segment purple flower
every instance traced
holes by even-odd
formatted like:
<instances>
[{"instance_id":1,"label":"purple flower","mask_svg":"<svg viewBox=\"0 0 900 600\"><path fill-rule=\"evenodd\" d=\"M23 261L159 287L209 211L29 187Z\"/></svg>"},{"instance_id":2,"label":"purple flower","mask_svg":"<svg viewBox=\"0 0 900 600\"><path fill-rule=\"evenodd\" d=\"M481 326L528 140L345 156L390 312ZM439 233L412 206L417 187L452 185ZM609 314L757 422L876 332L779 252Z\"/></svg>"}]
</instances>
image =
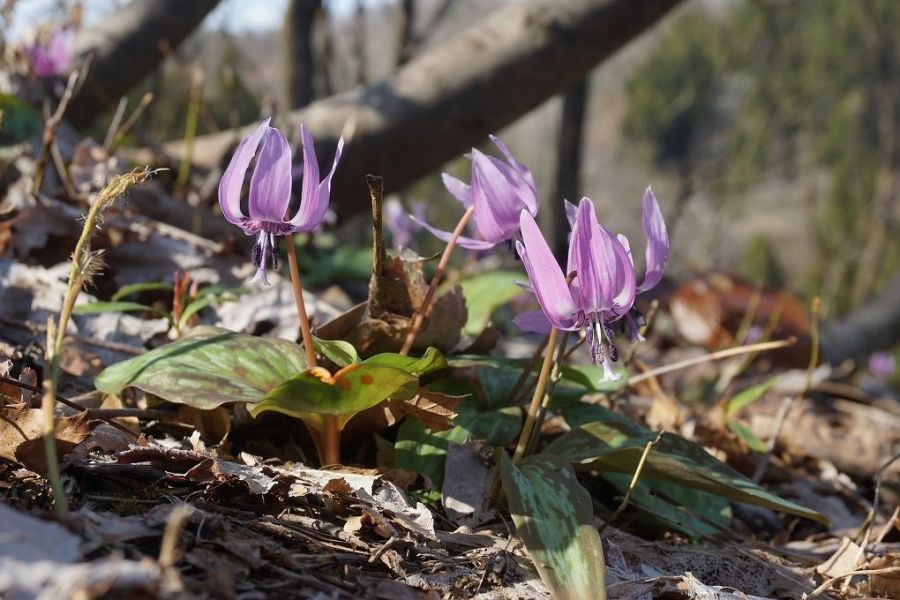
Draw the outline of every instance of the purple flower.
<instances>
[{"instance_id":1,"label":"purple flower","mask_svg":"<svg viewBox=\"0 0 900 600\"><path fill-rule=\"evenodd\" d=\"M886 381L892 377L896 369L896 362L894 356L888 353L882 352L873 352L868 359L868 369L875 378L881 381Z\"/></svg>"},{"instance_id":2,"label":"purple flower","mask_svg":"<svg viewBox=\"0 0 900 600\"><path fill-rule=\"evenodd\" d=\"M74 56L75 31L67 28L60 28L54 30L48 39L42 41L37 39L32 44L23 46L23 51L35 74L41 77L49 77L63 74L69 70Z\"/></svg>"},{"instance_id":3,"label":"purple flower","mask_svg":"<svg viewBox=\"0 0 900 600\"><path fill-rule=\"evenodd\" d=\"M291 153L287 138L277 129L269 126L270 119L265 119L254 132L240 143L221 179L219 187L219 201L223 214L228 221L242 228L246 234L258 236L251 254L251 261L258 270L253 280L261 279L267 286L266 270L278 268L278 252L275 237L313 230L324 217L329 205L331 182L343 149L343 137L339 140L331 170L321 181L312 135L301 125L304 166L299 211L290 219L286 213L290 202L292 184ZM248 216L241 209L241 193L247 172L255 155L256 161L249 187Z\"/></svg>"},{"instance_id":4,"label":"purple flower","mask_svg":"<svg viewBox=\"0 0 900 600\"><path fill-rule=\"evenodd\" d=\"M568 203L566 208L572 227L567 265L567 271L572 280L569 284L532 216L523 210L520 215L520 225L523 242L517 242L517 248L541 308L541 312L521 314L515 321L523 329L533 331L547 331L550 326L569 331L585 329L592 363L603 366L603 381L618 379L610 364L618 359L613 324L624 318L633 337L637 337L641 315L633 308L636 292L649 290L660 281L668 256L668 238L662 215L655 197L649 187L644 196L643 228L648 239L646 275L640 285L636 284L633 261L627 237L614 235L599 224L592 201L584 197L577 207Z\"/></svg>"},{"instance_id":5,"label":"purple flower","mask_svg":"<svg viewBox=\"0 0 900 600\"><path fill-rule=\"evenodd\" d=\"M471 174L471 183L467 184L445 173L443 179L446 188L462 205L466 210L474 206L472 223L480 239L460 237L457 243L462 247L474 250L486 250L503 241L511 240L519 230L519 212L525 210L532 216L536 215L538 208L538 199L534 179L530 171L522 164L518 162L499 138L493 135L489 137L504 156L506 162L473 149L470 157L472 165ZM410 219L447 243L453 235L449 232L438 230L414 215Z\"/></svg>"},{"instance_id":6,"label":"purple flower","mask_svg":"<svg viewBox=\"0 0 900 600\"><path fill-rule=\"evenodd\" d=\"M384 205L384 223L391 233L393 246L398 250L408 247L409 243L413 240L415 230L411 216L405 211L401 202L395 198L390 198ZM416 219L420 221L424 219L425 207L421 202L414 202L412 205L412 214Z\"/></svg>"}]
</instances>

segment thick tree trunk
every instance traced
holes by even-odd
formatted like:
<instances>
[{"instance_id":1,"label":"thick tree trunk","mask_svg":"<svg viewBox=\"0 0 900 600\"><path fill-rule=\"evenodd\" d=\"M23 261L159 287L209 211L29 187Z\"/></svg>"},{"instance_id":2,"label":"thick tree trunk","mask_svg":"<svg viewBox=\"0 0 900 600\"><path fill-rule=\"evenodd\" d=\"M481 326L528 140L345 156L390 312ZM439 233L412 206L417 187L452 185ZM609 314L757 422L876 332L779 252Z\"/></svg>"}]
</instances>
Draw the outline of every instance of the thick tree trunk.
<instances>
[{"instance_id":1,"label":"thick tree trunk","mask_svg":"<svg viewBox=\"0 0 900 600\"><path fill-rule=\"evenodd\" d=\"M65 117L74 125L83 127L107 107L116 103L130 88L153 70L169 51L177 47L202 21L209 12L218 4L219 0L134 0L109 16L96 26L79 34L76 43L76 53L81 56L93 55L93 61L86 81L69 106Z\"/></svg>"},{"instance_id":2,"label":"thick tree trunk","mask_svg":"<svg viewBox=\"0 0 900 600\"><path fill-rule=\"evenodd\" d=\"M682 0L531 0L507 4L470 28L413 60L395 74L379 83L317 102L290 115L290 122L279 124L292 130L302 121L308 124L317 141L317 149L324 164L331 156L341 131L348 122L356 128L334 180L333 197L343 210L368 210L368 199L364 177L368 172L383 175L386 192L401 189L506 125L586 76L590 69L657 22ZM194 163L202 167L218 164L233 145L256 125L196 139ZM180 142L167 144L166 150L177 157L183 151Z\"/></svg>"},{"instance_id":3,"label":"thick tree trunk","mask_svg":"<svg viewBox=\"0 0 900 600\"><path fill-rule=\"evenodd\" d=\"M561 203L564 199L576 204L580 199L580 177L582 157L582 143L589 84L586 78L571 87L564 95L557 146L556 185L553 200ZM569 228L566 216L561 205L551 212L553 237L552 246L558 260L565 264L568 250L567 239Z\"/></svg>"},{"instance_id":4,"label":"thick tree trunk","mask_svg":"<svg viewBox=\"0 0 900 600\"><path fill-rule=\"evenodd\" d=\"M284 98L285 108L289 110L302 107L312 102L315 96L314 83L314 74L315 64L313 48L313 32L317 13L321 8L321 0L290 0L285 15L283 30L284 72Z\"/></svg>"}]
</instances>

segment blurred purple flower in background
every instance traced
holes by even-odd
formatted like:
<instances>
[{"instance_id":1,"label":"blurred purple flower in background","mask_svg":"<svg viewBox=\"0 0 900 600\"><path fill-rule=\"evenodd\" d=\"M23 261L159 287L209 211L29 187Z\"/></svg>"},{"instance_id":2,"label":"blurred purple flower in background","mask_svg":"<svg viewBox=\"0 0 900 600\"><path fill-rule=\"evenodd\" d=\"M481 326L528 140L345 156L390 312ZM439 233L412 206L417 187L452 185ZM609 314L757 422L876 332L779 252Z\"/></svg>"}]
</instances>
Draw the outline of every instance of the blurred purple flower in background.
<instances>
[{"instance_id":1,"label":"blurred purple flower in background","mask_svg":"<svg viewBox=\"0 0 900 600\"><path fill-rule=\"evenodd\" d=\"M889 379L894 375L896 368L896 361L893 355L885 352L874 352L869 356L868 363L868 369L875 378L881 381L885 381Z\"/></svg>"},{"instance_id":2,"label":"blurred purple flower in background","mask_svg":"<svg viewBox=\"0 0 900 600\"><path fill-rule=\"evenodd\" d=\"M401 202L394 197L385 202L384 209L384 223L392 235L392 242L395 249L400 250L409 246L417 229L411 217L405 210ZM422 202L412 202L412 216L419 221L424 220L425 206Z\"/></svg>"},{"instance_id":3,"label":"blurred purple flower in background","mask_svg":"<svg viewBox=\"0 0 900 600\"><path fill-rule=\"evenodd\" d=\"M247 235L257 235L257 240L251 252L251 261L258 270L252 281L260 279L267 285L266 270L278 268L278 253L276 237L294 233L311 231L323 220L329 205L331 182L342 152L343 138L339 140L330 172L321 181L312 135L301 124L301 136L303 147L303 174L300 205L296 215L289 219L286 214L290 203L292 182L291 153L289 144L283 133L269 125L270 119L265 119L254 132L240 143L221 179L219 187L219 201L223 214L228 221L242 228ZM248 216L241 209L241 193L250 164L255 156L257 161L249 185Z\"/></svg>"},{"instance_id":4,"label":"blurred purple flower in background","mask_svg":"<svg viewBox=\"0 0 900 600\"><path fill-rule=\"evenodd\" d=\"M569 331L585 329L592 363L603 366L603 381L618 379L610 364L618 359L612 324L625 317L633 338L638 336L638 320L633 306L637 292L649 290L658 283L665 268L669 249L667 231L656 199L649 187L644 196L644 231L648 239L646 274L641 284L637 284L629 243L623 235L615 236L599 224L592 201L584 197L577 207L568 203L566 208L572 227L566 272L575 277L569 285L532 216L523 210L519 218L523 241L516 245L541 308L539 312L526 313L516 318L516 323L524 330L546 332L550 326Z\"/></svg>"},{"instance_id":5,"label":"blurred purple flower in background","mask_svg":"<svg viewBox=\"0 0 900 600\"><path fill-rule=\"evenodd\" d=\"M23 46L23 51L33 72L40 77L50 77L66 73L70 69L74 56L75 31L68 28L59 28L52 31L49 37L42 40L36 38L32 44Z\"/></svg>"},{"instance_id":6,"label":"blurred purple flower in background","mask_svg":"<svg viewBox=\"0 0 900 600\"><path fill-rule=\"evenodd\" d=\"M538 200L534 179L530 171L514 157L500 139L491 134L490 138L504 156L506 162L475 149L471 152L471 183L467 184L445 173L443 179L446 188L462 205L465 210L474 207L472 223L480 239L460 237L457 243L462 247L473 250L483 250L491 248L501 242L513 239L519 229L519 214L523 209L533 216L537 214ZM453 234L433 227L415 215L411 215L411 220L420 225L443 241L448 242Z\"/></svg>"}]
</instances>

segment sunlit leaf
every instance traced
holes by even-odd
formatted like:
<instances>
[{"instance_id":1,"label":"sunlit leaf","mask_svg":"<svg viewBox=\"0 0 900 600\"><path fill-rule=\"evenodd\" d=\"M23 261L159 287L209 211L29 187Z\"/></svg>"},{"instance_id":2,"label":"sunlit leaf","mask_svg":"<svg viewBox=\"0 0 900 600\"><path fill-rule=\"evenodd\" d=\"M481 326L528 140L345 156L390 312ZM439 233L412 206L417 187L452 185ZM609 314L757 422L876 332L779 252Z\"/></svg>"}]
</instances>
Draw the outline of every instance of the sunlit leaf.
<instances>
[{"instance_id":1,"label":"sunlit leaf","mask_svg":"<svg viewBox=\"0 0 900 600\"><path fill-rule=\"evenodd\" d=\"M827 519L817 512L774 495L707 453L703 448L675 434L666 434L648 455L643 472L647 477L669 481L687 487L703 490L737 501L758 505L811 519L823 523L828 523ZM637 433L636 425L624 423L619 419L586 424L559 437L543 451L547 454L555 454L569 461L577 469L634 473L647 442L657 437L654 432Z\"/></svg>"},{"instance_id":2,"label":"sunlit leaf","mask_svg":"<svg viewBox=\"0 0 900 600\"><path fill-rule=\"evenodd\" d=\"M560 371L561 382L567 383L592 393L597 392L608 393L624 388L627 384L627 372L623 369L615 369L621 377L618 381L601 382L602 369L593 365L586 364L584 365L563 365ZM516 372L516 378L529 364L531 359L518 359L496 356L464 355L458 355L452 357L449 361L450 366L455 368L478 367L486 369L496 369ZM538 360L533 367L535 374L540 370L541 364Z\"/></svg>"},{"instance_id":3,"label":"sunlit leaf","mask_svg":"<svg viewBox=\"0 0 900 600\"><path fill-rule=\"evenodd\" d=\"M418 378L402 370L390 367L357 363L344 368L334 375L333 381L324 381L311 372L305 372L285 381L248 409L253 417L265 411L275 411L302 419L305 423L319 430L323 430L326 415L338 416L341 428L353 415L376 405L390 397L400 399L413 397L419 387Z\"/></svg>"},{"instance_id":4,"label":"sunlit leaf","mask_svg":"<svg viewBox=\"0 0 900 600\"><path fill-rule=\"evenodd\" d=\"M526 291L516 283L527 280L521 272L501 271L495 271L477 275L464 279L458 283L462 289L466 302L468 316L464 331L471 336L476 336L484 330L493 314L497 309L520 295Z\"/></svg>"},{"instance_id":5,"label":"sunlit leaf","mask_svg":"<svg viewBox=\"0 0 900 600\"><path fill-rule=\"evenodd\" d=\"M73 308L73 314L86 315L120 312L150 312L157 315L165 317L168 313L140 303L123 301L117 302L99 302L80 303Z\"/></svg>"},{"instance_id":6,"label":"sunlit leaf","mask_svg":"<svg viewBox=\"0 0 900 600\"><path fill-rule=\"evenodd\" d=\"M418 377L447 368L447 362L443 355L435 348L429 347L423 356L418 358L392 353L384 353L373 356L363 361L363 364L390 367L402 370L417 377Z\"/></svg>"},{"instance_id":7,"label":"sunlit leaf","mask_svg":"<svg viewBox=\"0 0 900 600\"><path fill-rule=\"evenodd\" d=\"M111 296L111 300L115 302L134 294L150 291L167 291L171 292L174 288L173 284L166 282L143 282L123 286L115 293Z\"/></svg>"},{"instance_id":8,"label":"sunlit leaf","mask_svg":"<svg viewBox=\"0 0 900 600\"><path fill-rule=\"evenodd\" d=\"M593 523L592 501L588 492L580 485L572 468L561 457L550 455L531 456L515 467L504 453L501 457L500 469L504 491L508 500L512 518L541 577L556 599L606 599L605 566L601 539Z\"/></svg>"},{"instance_id":9,"label":"sunlit leaf","mask_svg":"<svg viewBox=\"0 0 900 600\"><path fill-rule=\"evenodd\" d=\"M217 327L199 326L177 341L160 347L132 359L110 366L97 376L95 383L97 390L116 395L125 387L132 386L172 402L184 404L207 410L226 403L235 402L255 403L268 392L306 368L304 355L299 346L285 340L244 335Z\"/></svg>"},{"instance_id":10,"label":"sunlit leaf","mask_svg":"<svg viewBox=\"0 0 900 600\"><path fill-rule=\"evenodd\" d=\"M761 398L781 380L781 375L776 375L761 383L741 391L733 396L728 402L726 408L726 416L731 417L742 409L757 401Z\"/></svg>"},{"instance_id":11,"label":"sunlit leaf","mask_svg":"<svg viewBox=\"0 0 900 600\"><path fill-rule=\"evenodd\" d=\"M317 353L325 357L332 362L341 367L343 367L358 362L359 358L355 348L348 342L340 340L324 340L314 337L314 347Z\"/></svg>"}]
</instances>

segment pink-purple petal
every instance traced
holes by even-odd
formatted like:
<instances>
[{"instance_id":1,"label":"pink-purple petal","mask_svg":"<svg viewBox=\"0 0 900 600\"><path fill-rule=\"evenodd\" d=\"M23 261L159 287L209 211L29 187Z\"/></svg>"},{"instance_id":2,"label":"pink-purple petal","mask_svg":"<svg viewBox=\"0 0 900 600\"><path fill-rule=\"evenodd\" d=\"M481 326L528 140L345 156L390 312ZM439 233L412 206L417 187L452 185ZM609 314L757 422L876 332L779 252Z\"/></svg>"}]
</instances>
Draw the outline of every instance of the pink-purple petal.
<instances>
[{"instance_id":1,"label":"pink-purple petal","mask_svg":"<svg viewBox=\"0 0 900 600\"><path fill-rule=\"evenodd\" d=\"M248 168L255 155L260 142L269 126L270 119L265 119L250 136L241 141L236 149L228 166L224 172L220 181L218 192L220 207L225 219L234 224L243 227L242 221L247 217L241 212L241 193Z\"/></svg>"},{"instance_id":2,"label":"pink-purple petal","mask_svg":"<svg viewBox=\"0 0 900 600\"><path fill-rule=\"evenodd\" d=\"M571 330L576 329L580 321L579 312L568 286L567 281L534 219L527 210L523 209L520 215L520 229L523 241L516 244L517 250L523 262L541 308L549 321L558 329Z\"/></svg>"},{"instance_id":3,"label":"pink-purple petal","mask_svg":"<svg viewBox=\"0 0 900 600\"><path fill-rule=\"evenodd\" d=\"M458 246L471 250L485 250L495 247L495 243L463 236L460 236L457 241ZM452 232L441 230L434 227L415 215L409 215L410 220L428 231L433 235L444 242L448 242L452 237Z\"/></svg>"},{"instance_id":4,"label":"pink-purple petal","mask_svg":"<svg viewBox=\"0 0 900 600\"><path fill-rule=\"evenodd\" d=\"M526 332L546 335L551 333L552 325L542 310L522 313L513 318L513 322L522 330Z\"/></svg>"},{"instance_id":5,"label":"pink-purple petal","mask_svg":"<svg viewBox=\"0 0 900 600\"><path fill-rule=\"evenodd\" d=\"M285 136L277 129L269 127L265 133L263 142L251 180L249 195L249 215L251 219L275 223L282 223L290 200L291 190L291 153L290 146Z\"/></svg>"},{"instance_id":6,"label":"pink-purple petal","mask_svg":"<svg viewBox=\"0 0 900 600\"><path fill-rule=\"evenodd\" d=\"M471 204L471 187L460 180L446 173L442 173L442 179L445 187L452 196L456 199L467 209Z\"/></svg>"},{"instance_id":7,"label":"pink-purple petal","mask_svg":"<svg viewBox=\"0 0 900 600\"><path fill-rule=\"evenodd\" d=\"M644 292L656 286L662 278L667 262L670 248L666 225L658 202L652 190L648 185L643 197L642 225L647 241L645 274L642 282L637 288L638 292Z\"/></svg>"}]
</instances>

